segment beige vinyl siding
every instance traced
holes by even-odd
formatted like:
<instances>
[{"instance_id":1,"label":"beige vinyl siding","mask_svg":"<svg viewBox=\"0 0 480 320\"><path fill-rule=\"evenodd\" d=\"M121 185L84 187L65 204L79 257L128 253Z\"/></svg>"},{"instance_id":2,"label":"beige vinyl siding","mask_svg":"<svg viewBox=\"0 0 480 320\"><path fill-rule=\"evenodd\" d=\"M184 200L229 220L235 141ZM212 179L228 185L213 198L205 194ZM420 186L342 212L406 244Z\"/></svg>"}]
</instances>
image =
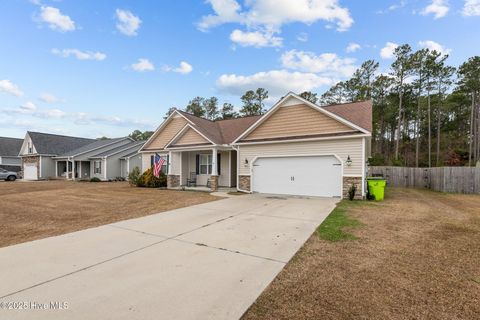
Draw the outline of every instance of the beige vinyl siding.
<instances>
[{"instance_id":1,"label":"beige vinyl siding","mask_svg":"<svg viewBox=\"0 0 480 320\"><path fill-rule=\"evenodd\" d=\"M254 158L258 156L273 156L294 155L298 156L305 155L325 155L334 154L341 158L344 165L344 175L351 176L362 176L362 138L353 138L349 139L342 139L298 142L258 144L246 145L240 145L239 170L239 175L250 175L250 167ZM349 155L352 161L352 166L346 166L345 161ZM248 165L245 164L245 159L248 159Z\"/></svg>"},{"instance_id":2,"label":"beige vinyl siding","mask_svg":"<svg viewBox=\"0 0 480 320\"><path fill-rule=\"evenodd\" d=\"M260 139L293 136L299 136L320 134L346 132L356 131L355 130L332 118L306 105L303 104L281 107L248 135L244 140Z\"/></svg>"},{"instance_id":3,"label":"beige vinyl siding","mask_svg":"<svg viewBox=\"0 0 480 320\"><path fill-rule=\"evenodd\" d=\"M159 130L161 130L157 136L146 146L143 148L148 149L160 149L164 148L167 143L188 123L183 117L179 116L171 119L169 123L163 128Z\"/></svg>"},{"instance_id":4,"label":"beige vinyl siding","mask_svg":"<svg viewBox=\"0 0 480 320\"><path fill-rule=\"evenodd\" d=\"M194 130L190 128L189 128L174 142L170 145L185 145L200 144L207 143L209 142Z\"/></svg>"}]
</instances>

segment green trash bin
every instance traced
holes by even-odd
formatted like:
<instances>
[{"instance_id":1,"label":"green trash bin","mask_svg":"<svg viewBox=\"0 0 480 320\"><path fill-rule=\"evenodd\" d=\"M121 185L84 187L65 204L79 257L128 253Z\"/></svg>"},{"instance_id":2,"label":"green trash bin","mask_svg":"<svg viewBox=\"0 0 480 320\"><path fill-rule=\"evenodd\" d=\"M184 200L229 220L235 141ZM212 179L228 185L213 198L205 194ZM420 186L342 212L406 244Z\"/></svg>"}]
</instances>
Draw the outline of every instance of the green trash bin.
<instances>
[{"instance_id":1,"label":"green trash bin","mask_svg":"<svg viewBox=\"0 0 480 320\"><path fill-rule=\"evenodd\" d=\"M384 192L386 184L386 180L382 178L370 177L368 179L367 177L367 182L369 194L373 196L373 198L377 201L382 201L384 198Z\"/></svg>"}]
</instances>

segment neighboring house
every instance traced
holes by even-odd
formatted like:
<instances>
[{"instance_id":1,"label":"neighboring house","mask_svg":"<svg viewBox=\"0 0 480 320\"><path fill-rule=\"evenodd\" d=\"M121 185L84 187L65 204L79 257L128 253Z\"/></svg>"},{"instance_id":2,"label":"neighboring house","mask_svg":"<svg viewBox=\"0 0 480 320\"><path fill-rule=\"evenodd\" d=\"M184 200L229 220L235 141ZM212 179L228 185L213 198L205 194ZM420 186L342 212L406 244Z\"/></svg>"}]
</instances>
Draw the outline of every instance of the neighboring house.
<instances>
[{"instance_id":1,"label":"neighboring house","mask_svg":"<svg viewBox=\"0 0 480 320\"><path fill-rule=\"evenodd\" d=\"M362 198L365 194L366 161L370 154L372 123L372 105L370 101L320 107L292 93L288 93L264 115L227 120L211 121L180 111L173 112L158 128L152 136L139 151L142 155L142 167L143 171L151 167L156 153L168 160L162 169L167 175L167 184L169 188L176 188L187 184L187 179L195 178L197 185L209 185L213 191L220 187L236 187L239 191L279 194L338 197L345 197L349 188L353 185L357 186L357 198Z\"/></svg>"},{"instance_id":2,"label":"neighboring house","mask_svg":"<svg viewBox=\"0 0 480 320\"><path fill-rule=\"evenodd\" d=\"M0 165L11 170L20 171L22 162L21 158L19 155L23 142L23 139L4 137L0 137Z\"/></svg>"},{"instance_id":3,"label":"neighboring house","mask_svg":"<svg viewBox=\"0 0 480 320\"><path fill-rule=\"evenodd\" d=\"M127 154L138 152L138 150L144 142L142 141L138 142L128 137L120 138L96 140L97 141L53 158L56 164L56 174L55 178L62 178L74 180L79 179L90 179L95 177L105 181L121 177L125 178L128 174L121 171L121 162L120 158Z\"/></svg>"},{"instance_id":4,"label":"neighboring house","mask_svg":"<svg viewBox=\"0 0 480 320\"><path fill-rule=\"evenodd\" d=\"M55 176L55 162L52 157L54 157L89 144L97 140L91 139L51 134L27 131L19 155L22 159L22 166L23 176L25 180L38 180L51 178Z\"/></svg>"},{"instance_id":5,"label":"neighboring house","mask_svg":"<svg viewBox=\"0 0 480 320\"><path fill-rule=\"evenodd\" d=\"M130 143L105 150L89 157L93 166L92 177L97 177L103 180L110 180L118 177L127 178L129 173L136 166L141 167L141 158L139 159L138 151L145 142L146 141L132 141L130 137Z\"/></svg>"},{"instance_id":6,"label":"neighboring house","mask_svg":"<svg viewBox=\"0 0 480 320\"><path fill-rule=\"evenodd\" d=\"M129 157L134 158L134 154L138 152L144 141L135 141L128 137L98 140L63 136L32 132L27 132L20 154L23 160L24 179L29 180L54 179L62 178L74 180L78 179L83 180L96 177L102 180L111 180L120 177L126 178L129 171L122 171L122 166L125 161L123 157ZM136 166L141 166L141 162L137 162Z\"/></svg>"}]
</instances>

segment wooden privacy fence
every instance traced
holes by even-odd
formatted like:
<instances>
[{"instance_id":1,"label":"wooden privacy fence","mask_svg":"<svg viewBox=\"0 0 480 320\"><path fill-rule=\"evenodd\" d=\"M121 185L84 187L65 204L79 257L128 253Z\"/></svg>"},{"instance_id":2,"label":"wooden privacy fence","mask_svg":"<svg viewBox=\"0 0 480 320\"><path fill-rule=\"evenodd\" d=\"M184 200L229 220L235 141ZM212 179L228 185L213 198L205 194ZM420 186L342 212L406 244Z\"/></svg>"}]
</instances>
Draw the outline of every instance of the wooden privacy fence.
<instances>
[{"instance_id":1,"label":"wooden privacy fence","mask_svg":"<svg viewBox=\"0 0 480 320\"><path fill-rule=\"evenodd\" d=\"M387 166L371 166L367 175L373 176L381 175L386 178L388 185L392 186L403 187L426 188L442 192L463 193L470 194L475 193L480 194L480 168L473 167L447 167L425 168L397 167Z\"/></svg>"}]
</instances>

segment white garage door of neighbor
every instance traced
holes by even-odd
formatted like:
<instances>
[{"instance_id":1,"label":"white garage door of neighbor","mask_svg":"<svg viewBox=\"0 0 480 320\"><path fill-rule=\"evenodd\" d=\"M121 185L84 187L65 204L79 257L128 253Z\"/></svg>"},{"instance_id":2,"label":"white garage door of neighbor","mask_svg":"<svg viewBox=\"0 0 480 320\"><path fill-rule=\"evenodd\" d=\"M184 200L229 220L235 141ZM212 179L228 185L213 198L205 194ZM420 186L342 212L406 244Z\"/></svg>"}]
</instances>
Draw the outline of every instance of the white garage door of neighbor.
<instances>
[{"instance_id":1,"label":"white garage door of neighbor","mask_svg":"<svg viewBox=\"0 0 480 320\"><path fill-rule=\"evenodd\" d=\"M252 188L253 192L276 194L332 197L340 197L341 193L342 169L340 161L334 156L300 156L296 157L275 157L259 158L253 163L252 172Z\"/></svg>"},{"instance_id":2,"label":"white garage door of neighbor","mask_svg":"<svg viewBox=\"0 0 480 320\"><path fill-rule=\"evenodd\" d=\"M25 164L24 167L24 173L23 173L25 181L26 180L36 180L38 179L37 172L37 165L35 164Z\"/></svg>"}]
</instances>

